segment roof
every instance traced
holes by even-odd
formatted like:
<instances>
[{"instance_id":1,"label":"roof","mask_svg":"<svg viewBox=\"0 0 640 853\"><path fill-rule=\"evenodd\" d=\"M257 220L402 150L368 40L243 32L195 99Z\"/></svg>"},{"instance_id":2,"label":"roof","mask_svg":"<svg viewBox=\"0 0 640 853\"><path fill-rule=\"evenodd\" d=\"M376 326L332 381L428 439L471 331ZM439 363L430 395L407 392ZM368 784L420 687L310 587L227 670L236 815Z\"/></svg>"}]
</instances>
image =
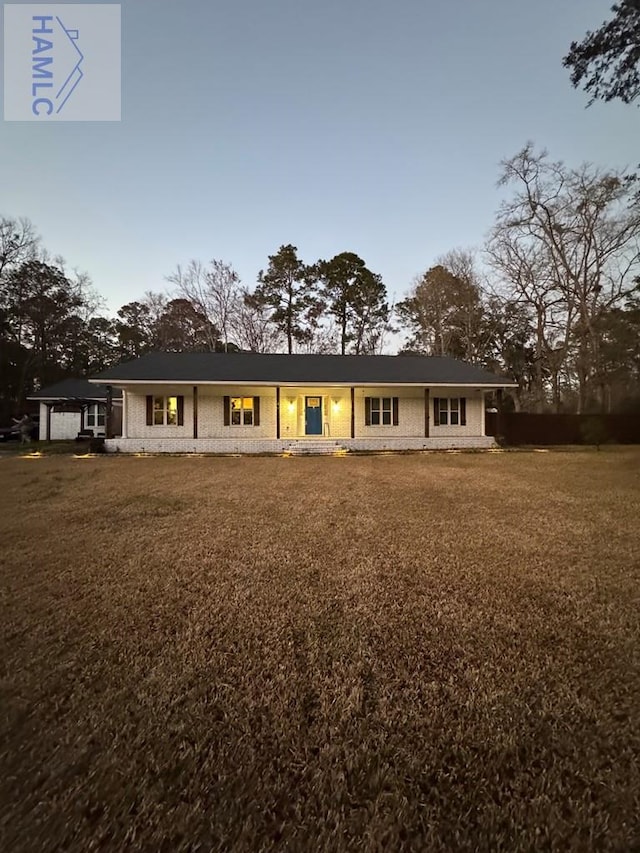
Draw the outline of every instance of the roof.
<instances>
[{"instance_id":1,"label":"roof","mask_svg":"<svg viewBox=\"0 0 640 853\"><path fill-rule=\"evenodd\" d=\"M68 378L32 393L27 399L42 400L56 400L69 399L74 400L91 399L106 400L107 394L107 386L90 383L86 378ZM118 390L114 389L113 398L120 398L123 394Z\"/></svg>"},{"instance_id":2,"label":"roof","mask_svg":"<svg viewBox=\"0 0 640 853\"><path fill-rule=\"evenodd\" d=\"M501 387L516 386L513 381L490 373L478 367L448 357L364 355L360 356L193 352L181 353L152 352L132 361L121 363L98 374L91 381L125 384L130 383L211 383L264 384L387 385L391 384L472 385Z\"/></svg>"}]
</instances>

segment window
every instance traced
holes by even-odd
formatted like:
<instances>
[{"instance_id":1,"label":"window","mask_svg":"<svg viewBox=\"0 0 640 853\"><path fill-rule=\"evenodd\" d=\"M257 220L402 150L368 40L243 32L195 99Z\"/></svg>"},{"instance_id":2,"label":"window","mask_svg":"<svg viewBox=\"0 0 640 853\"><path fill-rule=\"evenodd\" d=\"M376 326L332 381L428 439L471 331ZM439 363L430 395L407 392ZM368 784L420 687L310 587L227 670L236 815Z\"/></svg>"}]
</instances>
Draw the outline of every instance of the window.
<instances>
[{"instance_id":1,"label":"window","mask_svg":"<svg viewBox=\"0 0 640 853\"><path fill-rule=\"evenodd\" d=\"M180 395L176 396L160 396L146 395L146 422L147 426L184 426L184 396Z\"/></svg>"},{"instance_id":2,"label":"window","mask_svg":"<svg viewBox=\"0 0 640 853\"><path fill-rule=\"evenodd\" d=\"M448 425L453 426L466 425L466 398L434 398L434 425L446 426Z\"/></svg>"},{"instance_id":3,"label":"window","mask_svg":"<svg viewBox=\"0 0 640 853\"><path fill-rule=\"evenodd\" d=\"M251 426L256 427L260 425L260 397L234 397L226 396L223 398L224 426Z\"/></svg>"},{"instance_id":4,"label":"window","mask_svg":"<svg viewBox=\"0 0 640 853\"><path fill-rule=\"evenodd\" d=\"M104 428L106 421L106 406L103 404L93 404L88 407L87 412L86 424L87 428Z\"/></svg>"},{"instance_id":5,"label":"window","mask_svg":"<svg viewBox=\"0 0 640 853\"><path fill-rule=\"evenodd\" d=\"M371 398L371 425L391 425L392 421L391 398Z\"/></svg>"},{"instance_id":6,"label":"window","mask_svg":"<svg viewBox=\"0 0 640 853\"><path fill-rule=\"evenodd\" d=\"M380 398L378 397L367 397L365 400L365 425L377 426L381 425L385 426L398 425L398 397L392 397Z\"/></svg>"},{"instance_id":7,"label":"window","mask_svg":"<svg viewBox=\"0 0 640 853\"><path fill-rule=\"evenodd\" d=\"M239 425L250 426L254 424L254 397L231 397L231 425L241 426Z\"/></svg>"},{"instance_id":8,"label":"window","mask_svg":"<svg viewBox=\"0 0 640 853\"><path fill-rule=\"evenodd\" d=\"M177 425L178 421L178 397L153 397L153 425Z\"/></svg>"}]
</instances>

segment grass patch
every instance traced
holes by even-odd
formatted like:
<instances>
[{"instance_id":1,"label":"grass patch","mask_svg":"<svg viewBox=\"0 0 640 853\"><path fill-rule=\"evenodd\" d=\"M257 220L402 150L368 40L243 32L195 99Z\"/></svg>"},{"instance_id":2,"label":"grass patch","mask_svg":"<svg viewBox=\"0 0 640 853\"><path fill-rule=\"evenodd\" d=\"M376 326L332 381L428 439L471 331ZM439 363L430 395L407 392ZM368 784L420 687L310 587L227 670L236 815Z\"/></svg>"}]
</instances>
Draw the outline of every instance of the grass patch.
<instances>
[{"instance_id":1,"label":"grass patch","mask_svg":"<svg viewBox=\"0 0 640 853\"><path fill-rule=\"evenodd\" d=\"M1 850L88 850L631 850L640 847L640 650L638 640L640 453L639 448L563 453L435 454L332 458L1 458L0 506L2 712L0 724L0 846Z\"/></svg>"}]
</instances>

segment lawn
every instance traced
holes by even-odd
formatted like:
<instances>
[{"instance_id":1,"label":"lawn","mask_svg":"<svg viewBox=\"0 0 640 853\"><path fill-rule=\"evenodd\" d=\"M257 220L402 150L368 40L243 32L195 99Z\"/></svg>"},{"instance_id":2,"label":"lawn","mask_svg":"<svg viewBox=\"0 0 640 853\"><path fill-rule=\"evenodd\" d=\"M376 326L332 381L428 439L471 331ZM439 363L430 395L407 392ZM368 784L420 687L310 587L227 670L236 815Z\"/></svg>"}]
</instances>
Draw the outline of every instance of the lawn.
<instances>
[{"instance_id":1,"label":"lawn","mask_svg":"<svg viewBox=\"0 0 640 853\"><path fill-rule=\"evenodd\" d=\"M4 851L397 851L640 850L640 447L568 452L398 455L331 458L0 458L0 571L2 695L0 699L0 848Z\"/></svg>"}]
</instances>

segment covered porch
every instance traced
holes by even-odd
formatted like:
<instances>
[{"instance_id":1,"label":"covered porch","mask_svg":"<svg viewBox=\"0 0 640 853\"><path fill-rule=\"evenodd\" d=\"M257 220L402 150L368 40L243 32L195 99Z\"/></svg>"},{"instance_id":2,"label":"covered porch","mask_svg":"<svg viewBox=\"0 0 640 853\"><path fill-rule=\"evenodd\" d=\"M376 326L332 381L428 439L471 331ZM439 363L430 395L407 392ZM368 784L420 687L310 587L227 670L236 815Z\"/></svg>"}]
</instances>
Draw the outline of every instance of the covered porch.
<instances>
[{"instance_id":1,"label":"covered porch","mask_svg":"<svg viewBox=\"0 0 640 853\"><path fill-rule=\"evenodd\" d=\"M281 387L277 389L278 438L316 441L320 438L343 439L353 438L355 433L355 388L333 387Z\"/></svg>"}]
</instances>

